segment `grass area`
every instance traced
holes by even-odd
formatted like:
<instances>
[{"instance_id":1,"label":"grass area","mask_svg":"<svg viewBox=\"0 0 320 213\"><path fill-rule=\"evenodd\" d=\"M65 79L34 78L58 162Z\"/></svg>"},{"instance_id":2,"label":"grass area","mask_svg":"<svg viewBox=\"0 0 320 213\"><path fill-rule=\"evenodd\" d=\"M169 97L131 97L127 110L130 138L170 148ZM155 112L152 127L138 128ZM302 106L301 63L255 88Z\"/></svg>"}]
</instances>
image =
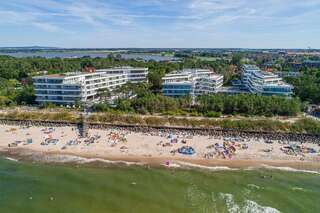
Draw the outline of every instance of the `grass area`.
<instances>
[{"instance_id":1,"label":"grass area","mask_svg":"<svg viewBox=\"0 0 320 213\"><path fill-rule=\"evenodd\" d=\"M260 131L294 133L301 133L320 134L320 122L310 119L299 119L294 122L286 122L278 120L266 119L255 119L245 118L237 120L232 119L228 118L222 119L192 118L163 117L153 117L151 116L143 117L139 115L127 115L104 113L99 114L94 114L89 117L89 121L91 122L119 124L132 124L152 126L175 126L179 127L208 128L214 128L233 129L247 131Z\"/></svg>"},{"instance_id":2,"label":"grass area","mask_svg":"<svg viewBox=\"0 0 320 213\"><path fill-rule=\"evenodd\" d=\"M196 58L197 60L206 61L214 61L221 60L221 58L213 57L205 57L197 56Z\"/></svg>"},{"instance_id":3,"label":"grass area","mask_svg":"<svg viewBox=\"0 0 320 213\"><path fill-rule=\"evenodd\" d=\"M128 115L117 113L94 113L89 116L88 122L94 123L125 124L149 126L170 126L181 127L204 128L213 128L232 129L246 131L262 131L273 132L296 133L320 134L320 122L312 119L304 119L306 118L299 119L293 122L289 122L272 119L266 119L246 118L235 120L231 118L219 119L177 117L167 116L152 116ZM58 121L62 121L79 122L81 119L79 114L68 112L53 112L49 113L39 112L22 112L14 111L16 112L0 113L0 119L19 120L29 120Z\"/></svg>"},{"instance_id":4,"label":"grass area","mask_svg":"<svg viewBox=\"0 0 320 213\"><path fill-rule=\"evenodd\" d=\"M65 121L76 122L80 121L80 116L70 112L62 112L64 111L58 112L27 112L11 111L13 112L4 113L0 113L0 118L4 119L15 120L32 120L51 121Z\"/></svg>"}]
</instances>

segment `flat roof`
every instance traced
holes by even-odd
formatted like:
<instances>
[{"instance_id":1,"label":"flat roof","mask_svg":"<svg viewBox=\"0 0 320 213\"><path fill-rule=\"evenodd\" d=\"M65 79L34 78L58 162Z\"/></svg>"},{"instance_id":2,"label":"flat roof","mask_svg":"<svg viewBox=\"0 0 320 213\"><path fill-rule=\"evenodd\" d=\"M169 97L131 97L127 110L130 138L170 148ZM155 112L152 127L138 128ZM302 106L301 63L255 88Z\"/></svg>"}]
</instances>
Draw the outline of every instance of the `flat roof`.
<instances>
[{"instance_id":1,"label":"flat roof","mask_svg":"<svg viewBox=\"0 0 320 213\"><path fill-rule=\"evenodd\" d=\"M84 74L88 74L90 73L78 72L75 72L71 73L66 73L54 74L44 75L32 77L35 78L64 78L68 77L79 76Z\"/></svg>"},{"instance_id":2,"label":"flat roof","mask_svg":"<svg viewBox=\"0 0 320 213\"><path fill-rule=\"evenodd\" d=\"M186 84L193 84L193 82L191 81L176 81L172 82L163 82L162 85L170 85L171 83L171 85Z\"/></svg>"},{"instance_id":3,"label":"flat roof","mask_svg":"<svg viewBox=\"0 0 320 213\"><path fill-rule=\"evenodd\" d=\"M210 78L216 80L224 76L219 74L213 74L215 75L211 75Z\"/></svg>"},{"instance_id":4,"label":"flat roof","mask_svg":"<svg viewBox=\"0 0 320 213\"><path fill-rule=\"evenodd\" d=\"M45 75L43 76L50 77L63 77L67 75L63 74L51 74L49 75Z\"/></svg>"},{"instance_id":5,"label":"flat roof","mask_svg":"<svg viewBox=\"0 0 320 213\"><path fill-rule=\"evenodd\" d=\"M60 78L73 77L85 75L86 76L91 75L100 74L108 70L119 70L124 69L122 70L129 69L141 69L148 70L148 68L136 67L116 67L114 68L99 69L95 71L97 72L91 72L93 73L87 72L78 71L74 72L61 73L55 74L43 75L35 76L32 78ZM110 75L116 75L114 74L107 74Z\"/></svg>"},{"instance_id":6,"label":"flat roof","mask_svg":"<svg viewBox=\"0 0 320 213\"><path fill-rule=\"evenodd\" d=\"M171 73L167 74L163 77L163 79L167 79L179 77L191 77L195 75L196 74L204 74L206 73L211 74L209 73L215 74L215 72L211 70L207 69L182 69L184 70L175 71Z\"/></svg>"},{"instance_id":7,"label":"flat roof","mask_svg":"<svg viewBox=\"0 0 320 213\"><path fill-rule=\"evenodd\" d=\"M122 70L120 69L124 70L129 69L134 70L138 69L143 70L148 70L148 68L146 67L137 67L127 66L123 66L121 67L114 67L110 68L96 69L97 72L100 72L108 70L112 71L113 70Z\"/></svg>"},{"instance_id":8,"label":"flat roof","mask_svg":"<svg viewBox=\"0 0 320 213\"><path fill-rule=\"evenodd\" d=\"M255 65L246 64L242 66L245 68L248 69L261 69L259 67Z\"/></svg>"}]
</instances>

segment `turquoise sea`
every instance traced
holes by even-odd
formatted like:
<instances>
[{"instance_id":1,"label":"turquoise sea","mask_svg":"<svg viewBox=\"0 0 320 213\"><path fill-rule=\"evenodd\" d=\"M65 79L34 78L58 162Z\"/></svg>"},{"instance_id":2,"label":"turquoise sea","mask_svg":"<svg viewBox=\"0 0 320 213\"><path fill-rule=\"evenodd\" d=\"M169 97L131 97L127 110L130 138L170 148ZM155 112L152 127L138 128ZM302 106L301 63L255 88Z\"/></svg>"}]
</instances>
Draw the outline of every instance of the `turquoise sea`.
<instances>
[{"instance_id":1,"label":"turquoise sea","mask_svg":"<svg viewBox=\"0 0 320 213\"><path fill-rule=\"evenodd\" d=\"M264 170L210 171L200 170L148 168L136 166L126 166L60 165L9 161L5 159L0 159L0 213L79 213L124 212L150 213L162 212L278 212L300 212L304 213L311 212L320 212L320 175L295 172Z\"/></svg>"}]
</instances>

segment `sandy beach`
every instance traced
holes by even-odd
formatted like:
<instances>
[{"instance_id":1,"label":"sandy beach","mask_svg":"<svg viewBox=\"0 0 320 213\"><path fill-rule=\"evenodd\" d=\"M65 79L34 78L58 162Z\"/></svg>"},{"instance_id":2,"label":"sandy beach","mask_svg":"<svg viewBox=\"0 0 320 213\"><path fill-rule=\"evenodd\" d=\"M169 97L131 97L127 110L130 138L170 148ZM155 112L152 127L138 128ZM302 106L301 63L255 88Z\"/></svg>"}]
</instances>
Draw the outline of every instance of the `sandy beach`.
<instances>
[{"instance_id":1,"label":"sandy beach","mask_svg":"<svg viewBox=\"0 0 320 213\"><path fill-rule=\"evenodd\" d=\"M29 127L9 125L0 125L0 151L5 154L11 155L46 156L76 156L91 159L101 159L113 161L120 161L159 165L174 166L178 162L187 166L197 165L204 166L226 166L231 168L240 167L244 167L248 168L253 167L275 166L288 167L300 169L309 169L315 171L320 171L320 145L306 142L302 144L297 142L271 141L252 138L236 138L205 136L192 136L184 132L165 133L160 131L144 133L117 129L111 129L103 130L90 128L88 138L80 138L77 127ZM53 157L51 161L60 161Z\"/></svg>"}]
</instances>

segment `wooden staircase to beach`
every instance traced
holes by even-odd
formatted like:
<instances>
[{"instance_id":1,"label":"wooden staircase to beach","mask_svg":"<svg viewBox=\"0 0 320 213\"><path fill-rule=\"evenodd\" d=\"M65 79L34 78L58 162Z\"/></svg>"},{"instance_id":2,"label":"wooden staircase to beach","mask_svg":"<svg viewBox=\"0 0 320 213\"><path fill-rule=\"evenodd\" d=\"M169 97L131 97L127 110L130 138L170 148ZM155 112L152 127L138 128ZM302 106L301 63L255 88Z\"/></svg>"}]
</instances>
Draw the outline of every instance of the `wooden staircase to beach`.
<instances>
[{"instance_id":1,"label":"wooden staircase to beach","mask_svg":"<svg viewBox=\"0 0 320 213\"><path fill-rule=\"evenodd\" d=\"M80 122L78 129L79 127L79 132L81 137L84 138L88 136L88 125L86 121L86 117L85 114L82 114L81 119L81 124Z\"/></svg>"}]
</instances>

